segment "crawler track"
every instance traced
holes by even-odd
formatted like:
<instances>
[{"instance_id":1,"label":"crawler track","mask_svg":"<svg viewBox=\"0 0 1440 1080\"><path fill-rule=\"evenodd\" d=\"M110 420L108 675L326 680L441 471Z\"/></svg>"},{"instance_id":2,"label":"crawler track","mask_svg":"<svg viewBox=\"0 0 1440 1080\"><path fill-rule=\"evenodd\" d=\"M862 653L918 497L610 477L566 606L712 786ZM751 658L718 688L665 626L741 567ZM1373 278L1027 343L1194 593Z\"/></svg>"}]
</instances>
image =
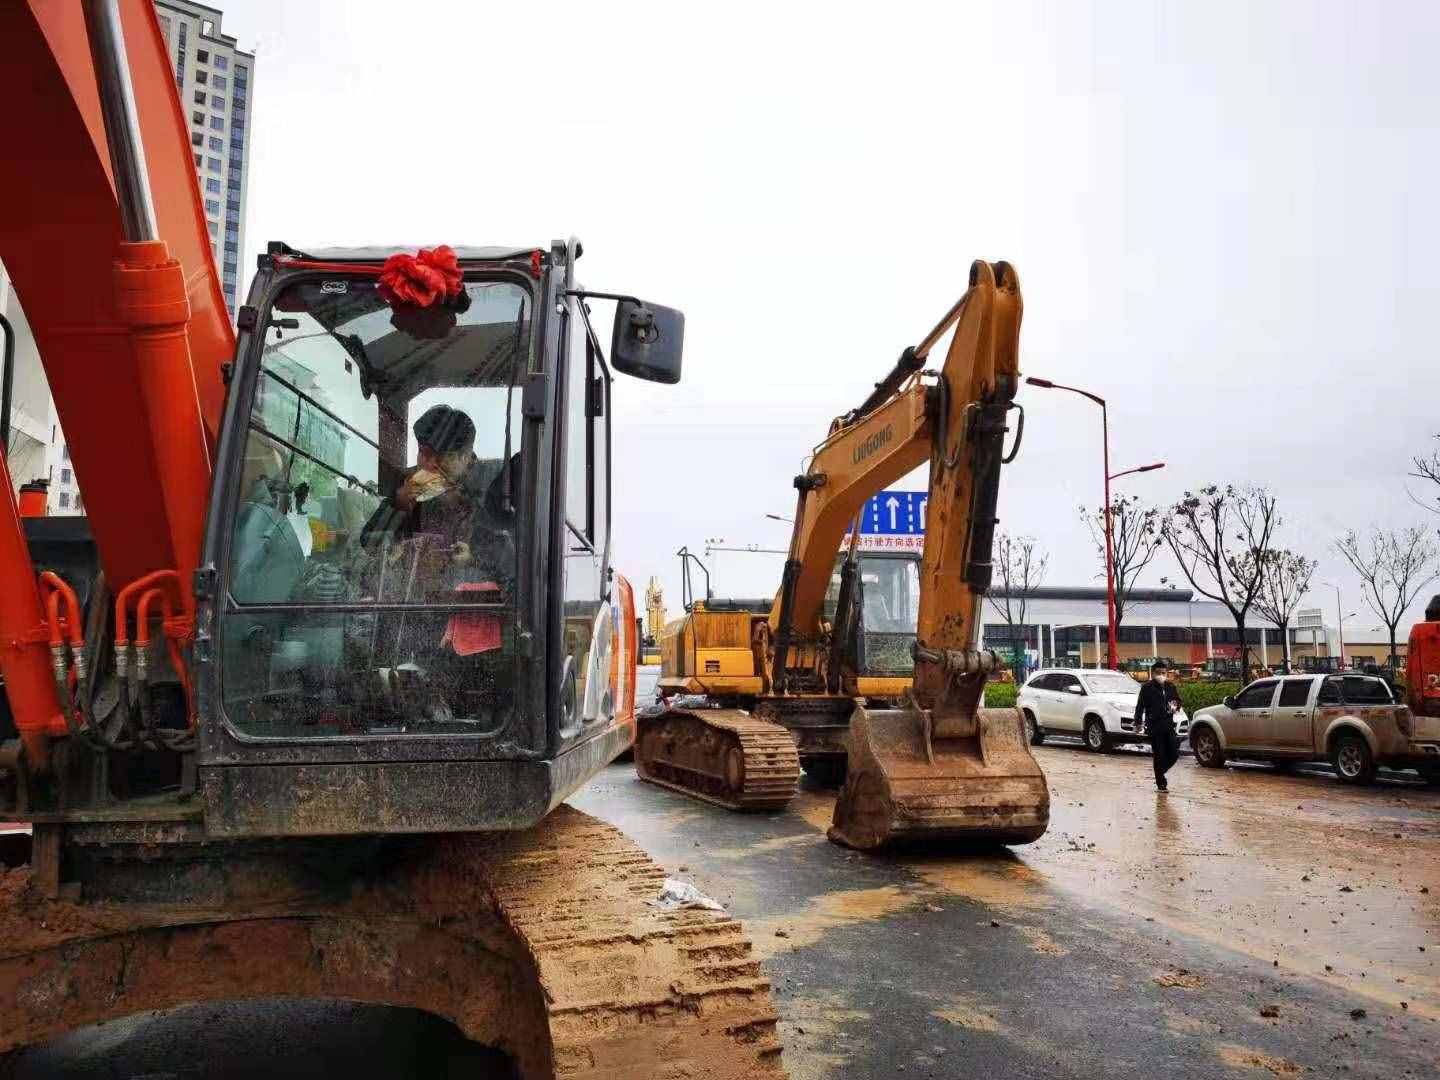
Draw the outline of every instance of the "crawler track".
<instances>
[{"instance_id":1,"label":"crawler track","mask_svg":"<svg viewBox=\"0 0 1440 1080\"><path fill-rule=\"evenodd\" d=\"M748 811L781 809L796 795L800 768L795 741L787 729L737 709L673 710L640 720L635 752L636 770L643 779L733 810Z\"/></svg>"},{"instance_id":2,"label":"crawler track","mask_svg":"<svg viewBox=\"0 0 1440 1080\"><path fill-rule=\"evenodd\" d=\"M409 838L387 852L383 863L348 888L277 904L270 898L189 907L44 901L21 870L0 876L0 1051L37 1043L100 1020L188 1003L274 995L346 999L421 1008L452 1020L469 1038L508 1051L524 1077L587 1080L676 1076L715 1080L784 1076L769 988L739 924L721 913L702 910L663 911L646 903L659 893L664 873L617 830L564 806L527 833Z\"/></svg>"}]
</instances>

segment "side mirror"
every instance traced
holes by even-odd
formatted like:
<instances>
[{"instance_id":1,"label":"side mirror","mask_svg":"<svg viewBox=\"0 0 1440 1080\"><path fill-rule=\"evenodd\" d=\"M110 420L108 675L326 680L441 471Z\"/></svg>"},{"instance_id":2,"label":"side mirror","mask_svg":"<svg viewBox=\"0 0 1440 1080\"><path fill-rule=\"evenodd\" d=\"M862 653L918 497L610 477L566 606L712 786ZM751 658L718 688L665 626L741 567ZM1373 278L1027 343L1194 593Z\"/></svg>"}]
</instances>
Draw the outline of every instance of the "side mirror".
<instances>
[{"instance_id":1,"label":"side mirror","mask_svg":"<svg viewBox=\"0 0 1440 1080\"><path fill-rule=\"evenodd\" d=\"M1085 692L1081 687L1071 685L1067 687L1068 692L1076 695L1083 696Z\"/></svg>"},{"instance_id":2,"label":"side mirror","mask_svg":"<svg viewBox=\"0 0 1440 1080\"><path fill-rule=\"evenodd\" d=\"M1234 709L1235 698L1231 695L1226 695L1223 700L1223 703L1227 708Z\"/></svg>"},{"instance_id":3,"label":"side mirror","mask_svg":"<svg viewBox=\"0 0 1440 1080\"><path fill-rule=\"evenodd\" d=\"M617 306L614 322L610 361L616 370L641 379L668 384L680 382L684 328L684 314L679 310L632 300L620 300Z\"/></svg>"}]
</instances>

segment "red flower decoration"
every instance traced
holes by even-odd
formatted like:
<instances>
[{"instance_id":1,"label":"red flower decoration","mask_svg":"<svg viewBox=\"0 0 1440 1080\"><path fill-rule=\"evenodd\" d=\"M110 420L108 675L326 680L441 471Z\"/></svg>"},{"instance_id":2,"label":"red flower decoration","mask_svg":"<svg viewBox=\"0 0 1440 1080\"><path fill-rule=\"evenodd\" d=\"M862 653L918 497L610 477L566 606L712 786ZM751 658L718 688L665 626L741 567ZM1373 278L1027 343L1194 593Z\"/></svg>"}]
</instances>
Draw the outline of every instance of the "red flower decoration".
<instances>
[{"instance_id":1,"label":"red flower decoration","mask_svg":"<svg viewBox=\"0 0 1440 1080\"><path fill-rule=\"evenodd\" d=\"M430 307L443 300L452 299L459 294L463 286L463 277L454 250L445 244L432 249L421 249L416 255L396 254L386 259L379 280L380 293L388 303L424 307Z\"/></svg>"}]
</instances>

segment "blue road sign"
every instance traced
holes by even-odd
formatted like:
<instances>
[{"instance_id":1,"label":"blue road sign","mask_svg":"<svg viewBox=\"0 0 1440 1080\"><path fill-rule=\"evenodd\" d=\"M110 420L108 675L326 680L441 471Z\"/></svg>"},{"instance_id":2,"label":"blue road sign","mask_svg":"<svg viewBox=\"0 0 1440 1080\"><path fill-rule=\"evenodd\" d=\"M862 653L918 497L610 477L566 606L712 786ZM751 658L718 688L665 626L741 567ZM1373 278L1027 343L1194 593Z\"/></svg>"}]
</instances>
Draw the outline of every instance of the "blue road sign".
<instances>
[{"instance_id":1,"label":"blue road sign","mask_svg":"<svg viewBox=\"0 0 1440 1080\"><path fill-rule=\"evenodd\" d=\"M865 505L861 518L861 535L898 535L923 536L925 532L925 515L929 492L886 490L870 498Z\"/></svg>"}]
</instances>

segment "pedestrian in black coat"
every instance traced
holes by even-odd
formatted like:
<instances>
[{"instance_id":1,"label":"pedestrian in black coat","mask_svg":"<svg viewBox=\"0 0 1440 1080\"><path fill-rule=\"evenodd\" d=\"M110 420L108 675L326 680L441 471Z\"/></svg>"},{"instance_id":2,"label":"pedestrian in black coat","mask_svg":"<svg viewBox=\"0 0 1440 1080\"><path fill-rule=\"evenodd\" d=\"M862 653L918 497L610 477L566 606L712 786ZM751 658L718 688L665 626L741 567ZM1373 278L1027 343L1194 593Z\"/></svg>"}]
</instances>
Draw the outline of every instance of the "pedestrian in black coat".
<instances>
[{"instance_id":1,"label":"pedestrian in black coat","mask_svg":"<svg viewBox=\"0 0 1440 1080\"><path fill-rule=\"evenodd\" d=\"M1178 691L1167 682L1165 664L1158 661L1152 666L1150 680L1141 687L1137 702L1135 720L1137 724L1144 722L1149 732L1156 786L1161 792L1168 789L1166 774L1178 759L1179 745L1174 723L1174 714L1180 707Z\"/></svg>"}]
</instances>

